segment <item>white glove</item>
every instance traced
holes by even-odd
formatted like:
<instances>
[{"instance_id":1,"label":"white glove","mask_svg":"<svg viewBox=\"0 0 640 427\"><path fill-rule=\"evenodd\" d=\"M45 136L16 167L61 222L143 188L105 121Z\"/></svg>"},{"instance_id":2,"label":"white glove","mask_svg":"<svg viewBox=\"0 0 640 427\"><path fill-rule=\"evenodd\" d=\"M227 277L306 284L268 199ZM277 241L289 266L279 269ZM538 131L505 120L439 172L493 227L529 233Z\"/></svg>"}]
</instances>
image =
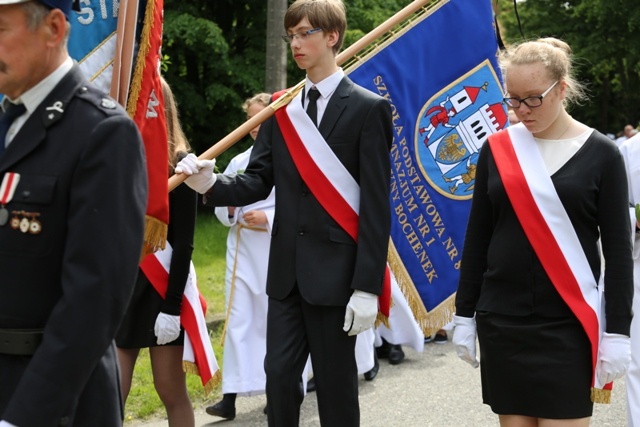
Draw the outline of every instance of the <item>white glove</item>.
<instances>
[{"instance_id":1,"label":"white glove","mask_svg":"<svg viewBox=\"0 0 640 427\"><path fill-rule=\"evenodd\" d=\"M602 386L624 376L629 366L631 358L630 345L630 338L624 335L604 332L599 348L598 373L598 378Z\"/></svg>"},{"instance_id":2,"label":"white glove","mask_svg":"<svg viewBox=\"0 0 640 427\"><path fill-rule=\"evenodd\" d=\"M476 324L474 318L462 317L455 315L453 316L454 330L452 342L455 347L457 356L464 361L468 363L475 368L479 367L479 362L476 356Z\"/></svg>"},{"instance_id":3,"label":"white glove","mask_svg":"<svg viewBox=\"0 0 640 427\"><path fill-rule=\"evenodd\" d=\"M18 427L6 421L2 420L1 422L0 420L0 427Z\"/></svg>"},{"instance_id":4,"label":"white glove","mask_svg":"<svg viewBox=\"0 0 640 427\"><path fill-rule=\"evenodd\" d=\"M180 316L170 315L166 313L160 312L155 323L154 332L157 337L157 344L162 345L173 341L178 338L181 330L180 325Z\"/></svg>"},{"instance_id":5,"label":"white glove","mask_svg":"<svg viewBox=\"0 0 640 427\"><path fill-rule=\"evenodd\" d=\"M216 161L215 160L199 160L192 152L176 164L175 173L178 174L183 173L189 177L184 182L192 189L201 194L206 193L215 183L217 178L213 172Z\"/></svg>"},{"instance_id":6,"label":"white glove","mask_svg":"<svg viewBox=\"0 0 640 427\"><path fill-rule=\"evenodd\" d=\"M343 330L350 335L356 335L372 327L374 324L378 311L378 296L370 293L358 290L354 290L346 308L345 319Z\"/></svg>"}]
</instances>

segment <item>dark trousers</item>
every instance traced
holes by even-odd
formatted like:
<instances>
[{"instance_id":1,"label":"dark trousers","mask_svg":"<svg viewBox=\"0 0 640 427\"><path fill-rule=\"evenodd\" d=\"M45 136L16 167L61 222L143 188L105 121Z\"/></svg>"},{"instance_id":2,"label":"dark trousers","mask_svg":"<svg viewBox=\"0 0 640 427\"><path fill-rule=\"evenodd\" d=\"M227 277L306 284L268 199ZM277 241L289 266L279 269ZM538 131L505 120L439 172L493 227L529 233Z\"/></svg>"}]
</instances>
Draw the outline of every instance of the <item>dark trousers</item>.
<instances>
[{"instance_id":1,"label":"dark trousers","mask_svg":"<svg viewBox=\"0 0 640 427\"><path fill-rule=\"evenodd\" d=\"M265 360L266 381L266 390L268 402L268 424L272 427L295 427L299 425L300 407L303 397L299 382L307 360L310 353L313 368L320 421L322 426L359 427L358 377L355 356L356 336L349 336L343 330L345 307L309 305L296 291L283 300L269 299L267 322L267 348Z\"/></svg>"},{"instance_id":2,"label":"dark trousers","mask_svg":"<svg viewBox=\"0 0 640 427\"><path fill-rule=\"evenodd\" d=\"M122 425L124 416L122 400L119 369L117 369L117 357L114 344L110 346L88 378L84 389L79 396L73 396L72 408L61 408L56 398L56 393L68 393L64 385L52 384L51 390L38 390L41 401L34 401L35 407L25 408L33 413L31 425L46 425L82 427L113 427ZM23 378L32 356L17 356L0 354L0 420L10 402L13 394ZM41 414L60 413L60 418L57 423ZM57 369L54 365L50 369ZM72 371L68 375L75 375ZM19 427L28 427L19 424Z\"/></svg>"}]
</instances>

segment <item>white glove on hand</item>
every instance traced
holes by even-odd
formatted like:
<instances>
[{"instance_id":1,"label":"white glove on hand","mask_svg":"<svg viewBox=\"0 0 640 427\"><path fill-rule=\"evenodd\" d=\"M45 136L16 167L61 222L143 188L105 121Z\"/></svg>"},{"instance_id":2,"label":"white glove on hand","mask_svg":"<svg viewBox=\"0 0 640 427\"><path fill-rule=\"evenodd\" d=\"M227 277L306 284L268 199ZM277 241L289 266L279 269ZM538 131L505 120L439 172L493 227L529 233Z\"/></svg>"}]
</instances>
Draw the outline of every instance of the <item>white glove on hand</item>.
<instances>
[{"instance_id":1,"label":"white glove on hand","mask_svg":"<svg viewBox=\"0 0 640 427\"><path fill-rule=\"evenodd\" d=\"M181 330L180 325L180 316L171 315L161 312L160 311L155 323L154 332L157 337L157 344L162 345L173 341L178 338Z\"/></svg>"},{"instance_id":2,"label":"white glove on hand","mask_svg":"<svg viewBox=\"0 0 640 427\"><path fill-rule=\"evenodd\" d=\"M631 358L630 345L630 338L624 335L604 332L599 348L598 373L598 378L602 386L624 376L629 366Z\"/></svg>"},{"instance_id":3,"label":"white glove on hand","mask_svg":"<svg viewBox=\"0 0 640 427\"><path fill-rule=\"evenodd\" d=\"M192 189L201 194L206 193L215 183L217 178L213 172L216 161L215 160L199 160L192 152L176 164L175 173L178 174L183 173L189 177L184 182Z\"/></svg>"},{"instance_id":4,"label":"white glove on hand","mask_svg":"<svg viewBox=\"0 0 640 427\"><path fill-rule=\"evenodd\" d=\"M2 420L1 422L0 420L0 427L18 427L6 421Z\"/></svg>"},{"instance_id":5,"label":"white glove on hand","mask_svg":"<svg viewBox=\"0 0 640 427\"><path fill-rule=\"evenodd\" d=\"M378 311L378 296L370 293L358 290L354 290L346 308L345 319L343 330L350 335L356 335L372 327L374 324Z\"/></svg>"},{"instance_id":6,"label":"white glove on hand","mask_svg":"<svg viewBox=\"0 0 640 427\"><path fill-rule=\"evenodd\" d=\"M476 324L474 318L462 317L454 315L453 317L454 327L452 342L455 347L457 356L464 361L468 363L475 368L479 367L479 362L476 356Z\"/></svg>"}]
</instances>

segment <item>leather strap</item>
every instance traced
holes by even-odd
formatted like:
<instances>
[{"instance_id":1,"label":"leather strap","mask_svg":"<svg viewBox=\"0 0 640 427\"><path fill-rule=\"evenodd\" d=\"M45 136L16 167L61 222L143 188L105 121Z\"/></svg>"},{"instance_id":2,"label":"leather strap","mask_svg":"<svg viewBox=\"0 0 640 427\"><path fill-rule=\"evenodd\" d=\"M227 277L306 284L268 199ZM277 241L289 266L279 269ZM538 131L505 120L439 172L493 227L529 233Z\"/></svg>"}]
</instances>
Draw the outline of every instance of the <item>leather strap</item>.
<instances>
[{"instance_id":1,"label":"leather strap","mask_svg":"<svg viewBox=\"0 0 640 427\"><path fill-rule=\"evenodd\" d=\"M41 342L43 337L43 330L39 329L0 329L0 354L17 355L33 355Z\"/></svg>"}]
</instances>

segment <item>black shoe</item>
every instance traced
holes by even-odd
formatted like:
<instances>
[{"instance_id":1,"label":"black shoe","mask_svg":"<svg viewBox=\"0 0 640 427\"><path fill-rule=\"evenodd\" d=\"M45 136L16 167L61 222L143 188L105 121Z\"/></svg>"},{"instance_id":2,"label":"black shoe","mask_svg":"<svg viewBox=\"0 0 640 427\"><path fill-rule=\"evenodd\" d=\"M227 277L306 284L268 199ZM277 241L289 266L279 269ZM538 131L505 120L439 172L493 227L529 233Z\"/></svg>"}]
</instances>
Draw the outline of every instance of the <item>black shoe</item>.
<instances>
[{"instance_id":1,"label":"black shoe","mask_svg":"<svg viewBox=\"0 0 640 427\"><path fill-rule=\"evenodd\" d=\"M210 415L217 416L229 420L233 420L236 416L236 410L235 406L231 406L227 404L223 400L213 405L206 407L206 413Z\"/></svg>"},{"instance_id":2,"label":"black shoe","mask_svg":"<svg viewBox=\"0 0 640 427\"><path fill-rule=\"evenodd\" d=\"M436 344L446 344L448 341L447 333L444 331L440 331L434 335L433 342Z\"/></svg>"},{"instance_id":3,"label":"black shoe","mask_svg":"<svg viewBox=\"0 0 640 427\"><path fill-rule=\"evenodd\" d=\"M268 414L268 405L265 405L264 409L263 410L263 414L266 414L264 415Z\"/></svg>"},{"instance_id":4,"label":"black shoe","mask_svg":"<svg viewBox=\"0 0 640 427\"><path fill-rule=\"evenodd\" d=\"M367 381L371 381L376 377L379 370L379 363L378 358L376 353L374 351L374 366L371 370L364 373L364 379Z\"/></svg>"},{"instance_id":5,"label":"black shoe","mask_svg":"<svg viewBox=\"0 0 640 427\"><path fill-rule=\"evenodd\" d=\"M315 378L312 377L307 383L307 392L312 392L316 391L316 387Z\"/></svg>"},{"instance_id":6,"label":"black shoe","mask_svg":"<svg viewBox=\"0 0 640 427\"><path fill-rule=\"evenodd\" d=\"M388 358L389 362L391 365L395 365L399 364L404 360L405 356L405 355L402 349L401 345L391 345L389 351Z\"/></svg>"},{"instance_id":7,"label":"black shoe","mask_svg":"<svg viewBox=\"0 0 640 427\"><path fill-rule=\"evenodd\" d=\"M376 354L379 359L384 359L389 357L389 353L392 346L383 337L382 341L382 345L380 347L376 347L375 350Z\"/></svg>"}]
</instances>

